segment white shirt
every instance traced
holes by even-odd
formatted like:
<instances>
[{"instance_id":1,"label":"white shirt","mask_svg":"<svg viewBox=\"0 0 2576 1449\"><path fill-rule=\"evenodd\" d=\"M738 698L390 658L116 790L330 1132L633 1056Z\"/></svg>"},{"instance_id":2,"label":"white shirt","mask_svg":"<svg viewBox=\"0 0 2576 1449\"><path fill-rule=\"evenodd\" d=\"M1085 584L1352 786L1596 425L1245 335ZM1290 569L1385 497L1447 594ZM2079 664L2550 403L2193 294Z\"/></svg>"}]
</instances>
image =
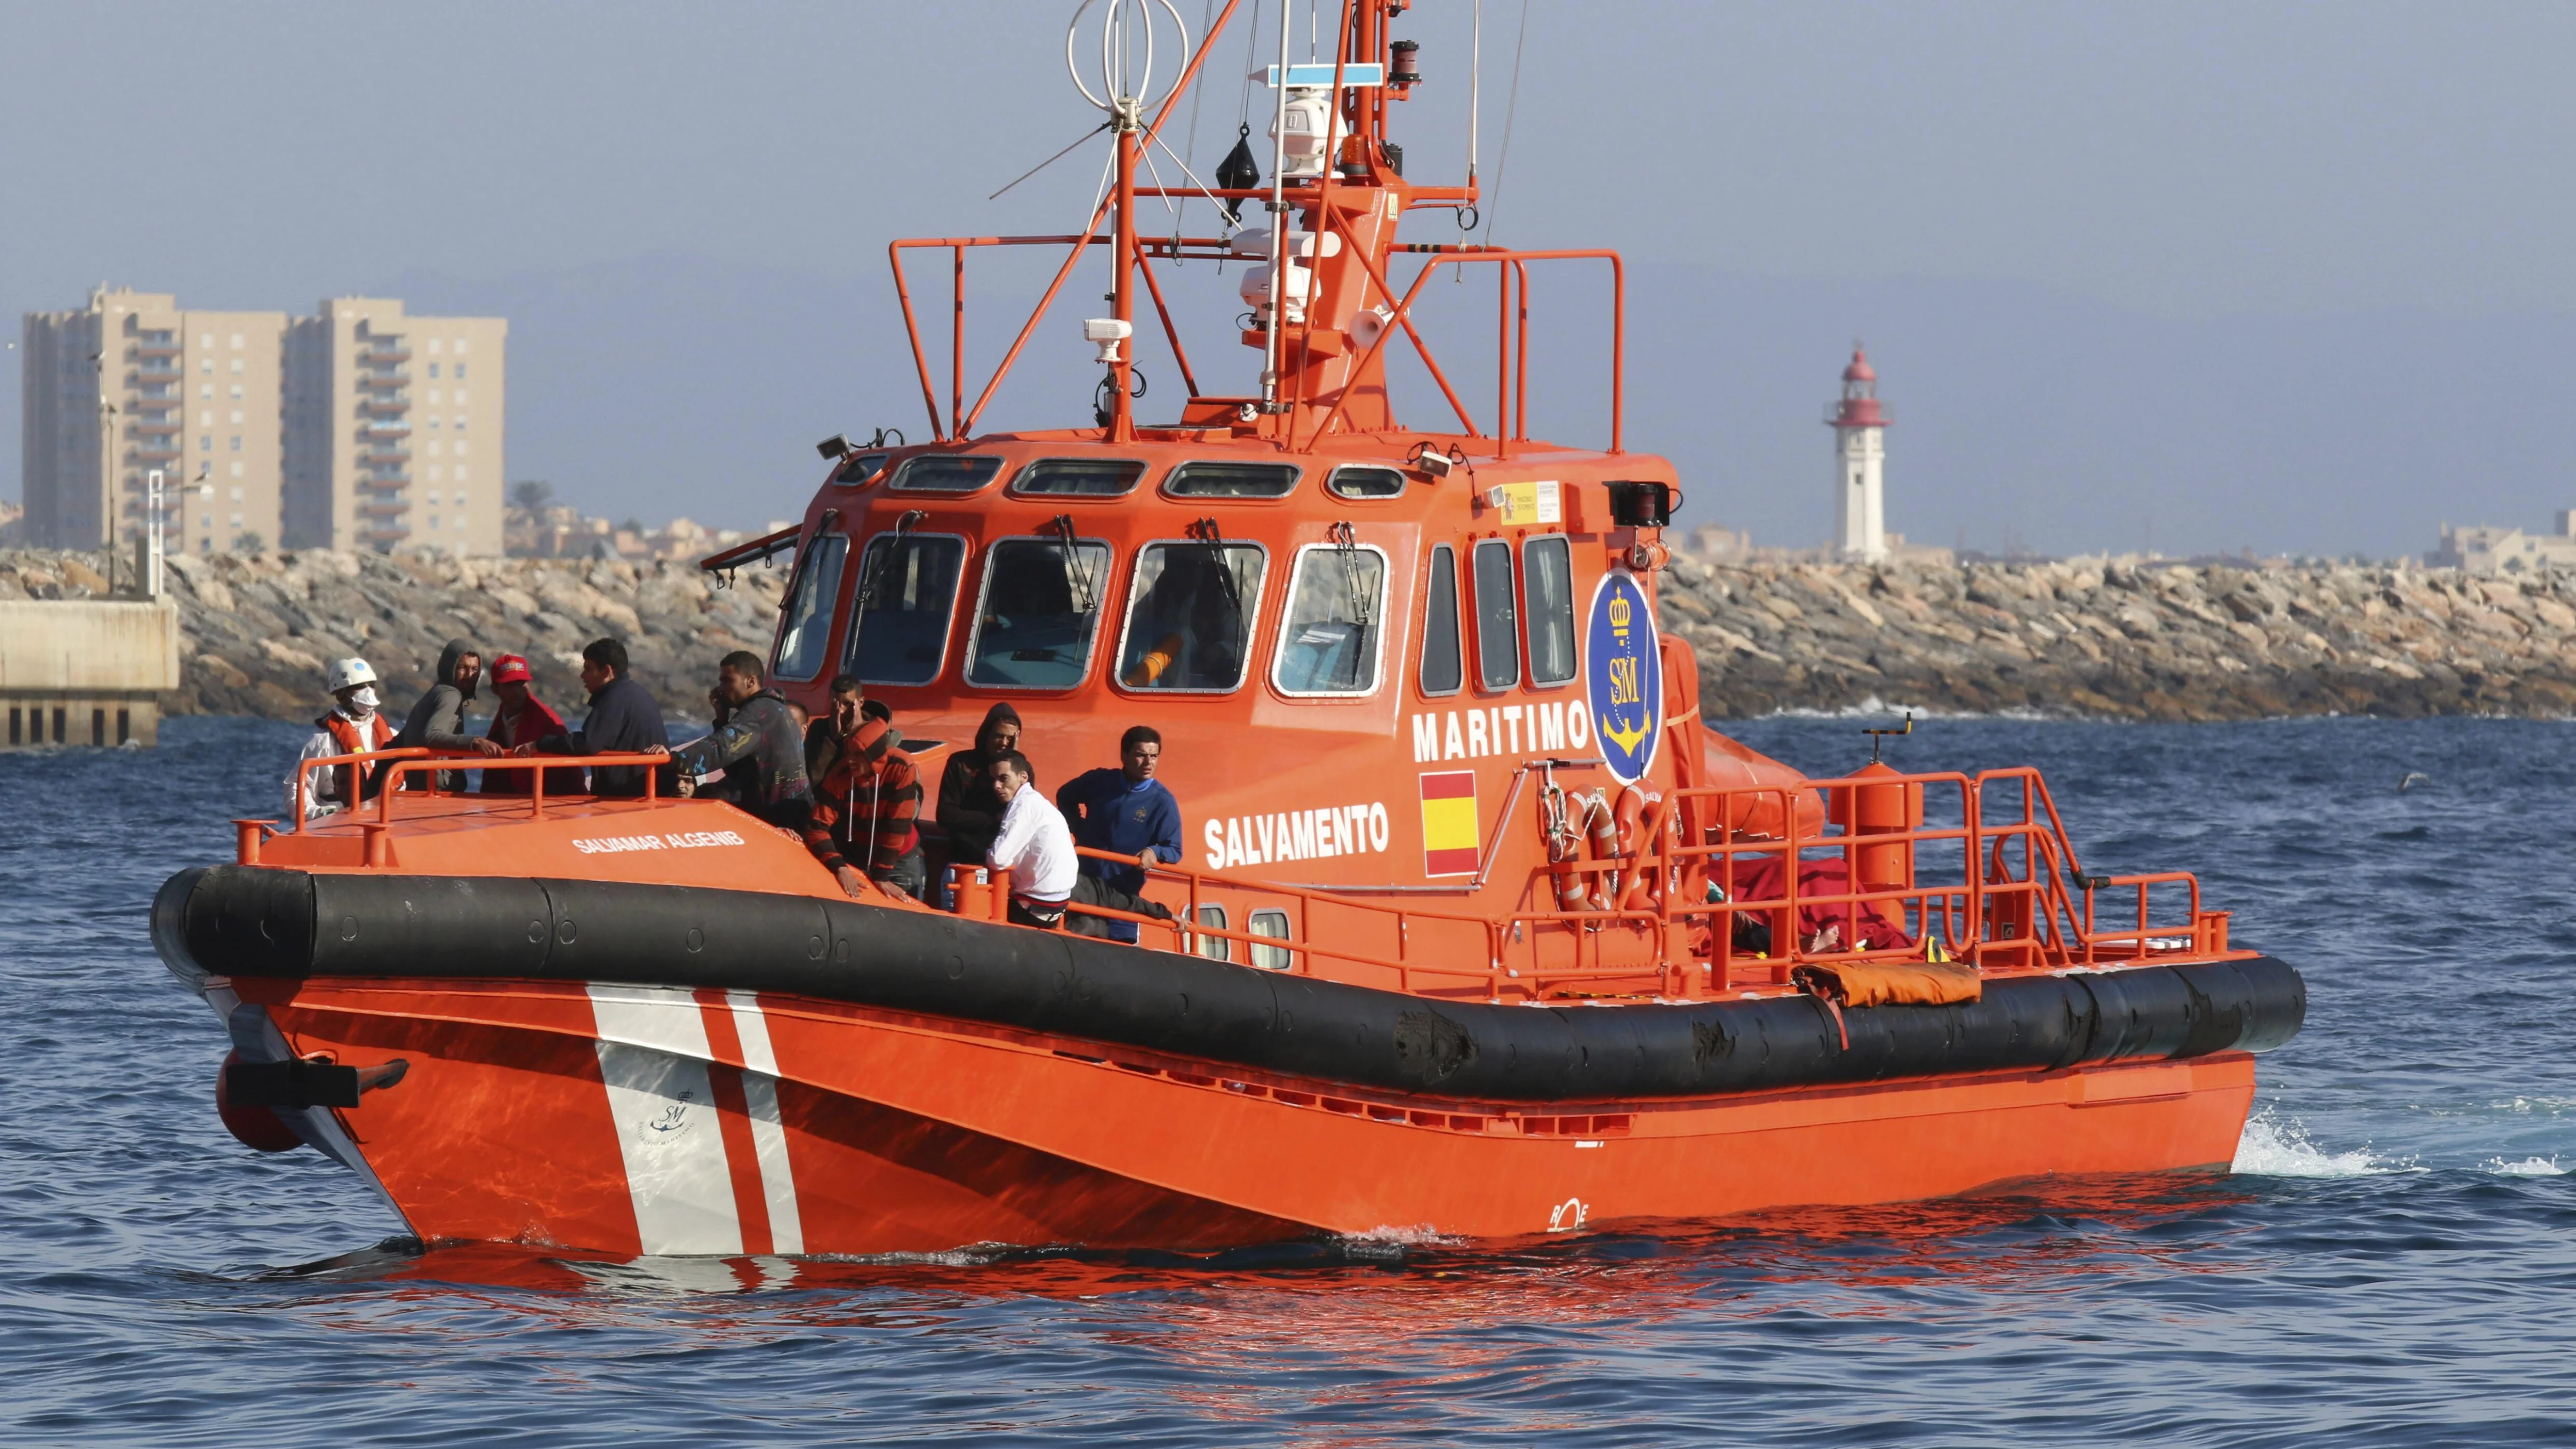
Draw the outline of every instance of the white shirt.
<instances>
[{"instance_id":1,"label":"white shirt","mask_svg":"<svg viewBox=\"0 0 2576 1449\"><path fill-rule=\"evenodd\" d=\"M1044 903L1069 900L1078 869L1078 860L1066 820L1053 803L1026 781L1007 805L987 863L1011 872L1011 893Z\"/></svg>"},{"instance_id":2,"label":"white shirt","mask_svg":"<svg viewBox=\"0 0 2576 1449\"><path fill-rule=\"evenodd\" d=\"M340 812L349 804L337 798L343 772L336 769L314 772L309 775L303 820L309 821ZM344 751L329 729L317 729L308 739L300 752L297 770L289 775L285 783L287 810L292 813L297 779L304 775L303 766L308 762L340 755ZM381 748L390 743L391 729L376 722L382 716L372 711L365 720L352 720L360 725L362 738L373 740L382 735L385 743L376 747ZM332 712L344 719L352 718L344 710L336 709Z\"/></svg>"}]
</instances>

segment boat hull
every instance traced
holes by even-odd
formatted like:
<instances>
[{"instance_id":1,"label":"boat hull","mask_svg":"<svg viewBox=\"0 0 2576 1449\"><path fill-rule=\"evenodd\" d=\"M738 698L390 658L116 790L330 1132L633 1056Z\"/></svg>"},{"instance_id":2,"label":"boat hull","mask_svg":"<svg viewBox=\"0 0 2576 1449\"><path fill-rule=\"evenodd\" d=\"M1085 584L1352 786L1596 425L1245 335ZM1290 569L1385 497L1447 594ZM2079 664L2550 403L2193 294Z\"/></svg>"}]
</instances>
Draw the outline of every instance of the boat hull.
<instances>
[{"instance_id":1,"label":"boat hull","mask_svg":"<svg viewBox=\"0 0 2576 1449\"><path fill-rule=\"evenodd\" d=\"M1329 1232L1511 1237L1617 1221L1710 1218L1778 1207L1913 1201L2046 1176L2224 1168L2252 1103L2255 1052L2294 1034L2305 1005L2295 971L2268 959L1994 980L1976 1005L1829 1011L1803 995L1662 1004L1535 1007L1425 998L1162 952L795 896L582 882L368 876L220 868L175 877L155 905L155 938L172 969L217 1007L248 1060L408 1065L400 1080L340 1105L279 1112L304 1140L368 1174L423 1240L512 1241L595 1255L931 1252L980 1243L1212 1249Z\"/></svg>"},{"instance_id":2,"label":"boat hull","mask_svg":"<svg viewBox=\"0 0 2576 1449\"><path fill-rule=\"evenodd\" d=\"M1195 1064L822 1002L598 983L235 981L301 1054L411 1063L404 1083L337 1114L394 1205L423 1240L504 1240L608 1255L927 1252L980 1243L1210 1249L1329 1232L1515 1237L1619 1220L1709 1218L1783 1206L1903 1202L2051 1175L2226 1168L2252 1102L2251 1054L1783 1091L1707 1101L1615 1104L1616 1110L1529 1112L1467 1103L1394 1105L1330 1087L1243 1083Z\"/></svg>"}]
</instances>

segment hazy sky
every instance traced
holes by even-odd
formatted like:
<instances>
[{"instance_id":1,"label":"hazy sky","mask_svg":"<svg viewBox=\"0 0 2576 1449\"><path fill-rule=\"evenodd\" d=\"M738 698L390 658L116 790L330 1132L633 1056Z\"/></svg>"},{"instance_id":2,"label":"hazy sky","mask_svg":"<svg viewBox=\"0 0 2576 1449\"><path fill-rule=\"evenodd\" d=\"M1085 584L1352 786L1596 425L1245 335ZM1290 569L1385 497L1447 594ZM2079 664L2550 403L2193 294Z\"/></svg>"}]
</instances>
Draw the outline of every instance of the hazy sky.
<instances>
[{"instance_id":1,"label":"hazy sky","mask_svg":"<svg viewBox=\"0 0 2576 1449\"><path fill-rule=\"evenodd\" d=\"M2363 373L2348 404L2301 398L2302 430L2381 429L2421 349L2373 339L2433 329L2471 358L2496 351L2481 338L2556 339L2576 312L2576 171L2566 152L2576 133L2576 5L1764 6L1533 0L1496 235L1521 244L1614 244L1667 279L1672 294L1631 298L1632 348L1665 369L1777 380L1795 416L1740 414L1736 454L1636 438L1747 480L1728 514L1803 543L1826 531L1824 438L1814 418L1851 336L1889 330L1888 393L1924 442L1892 438L1891 490L1919 479L1916 531L1949 542L2018 474L2009 418L2026 377L1947 348L1957 328L1914 325L1985 299L2033 335L2107 318L2103 339L2167 332L2156 373L2244 362L2245 339L2325 337ZM322 296L434 279L448 307L632 264L874 296L891 235L1050 230L1077 224L1096 179L1096 148L993 204L984 195L1083 131L1091 116L1062 73L1064 4L77 5L0 2L0 308L72 307L101 278L179 294L184 306L308 309ZM2422 456L2373 486L2374 508L2444 488L2526 527L2576 500L2550 426L2568 381L2552 340L2526 396L2495 401L2530 418L2498 481L2444 481L2470 431L2524 426L2502 418L2436 419L2369 448L2365 462L2415 438ZM1427 0L1398 24L1422 42L1427 85L1399 119L1412 175L1446 179L1463 164L1469 3ZM529 411L549 390L528 366L579 366L580 347L531 337L514 318L511 472L580 469L572 432ZM2279 536L2211 537L2210 546L2422 548L2427 525L2411 516L2380 534L2326 525L2331 447L2291 489ZM1498 171L1523 5L1485 0L1483 150L1489 179ZM1204 99L1196 150L1203 169L1231 142L1244 56L1239 25ZM753 352L722 361L732 385L793 395L827 349L790 357ZM715 339L642 324L600 341L692 368ZM1801 299L1751 341L1703 304L1770 288ZM2131 546L2076 519L2037 525L2043 546ZM2258 398L2180 426L2260 431ZM669 513L685 482L654 477L635 511ZM1977 428L1949 444L1923 406L1932 398ZM850 361L853 376L904 381L901 355ZM788 327L841 325L758 293ZM578 480L565 491L606 510L614 480ZM789 509L810 485L782 477L761 514ZM1026 422L1069 421L1081 408L1036 399ZM804 447L803 437L722 439L732 449ZM2133 466L2098 475L2119 487L2162 487ZM0 480L16 476L15 416L6 420ZM2246 386L2300 392L2312 379L2251 377ZM2027 477L2088 465L2057 450ZM1200 365L1250 375L1249 353ZM2260 468L2299 470L2297 447ZM1177 0L1195 29L1205 0Z\"/></svg>"}]
</instances>

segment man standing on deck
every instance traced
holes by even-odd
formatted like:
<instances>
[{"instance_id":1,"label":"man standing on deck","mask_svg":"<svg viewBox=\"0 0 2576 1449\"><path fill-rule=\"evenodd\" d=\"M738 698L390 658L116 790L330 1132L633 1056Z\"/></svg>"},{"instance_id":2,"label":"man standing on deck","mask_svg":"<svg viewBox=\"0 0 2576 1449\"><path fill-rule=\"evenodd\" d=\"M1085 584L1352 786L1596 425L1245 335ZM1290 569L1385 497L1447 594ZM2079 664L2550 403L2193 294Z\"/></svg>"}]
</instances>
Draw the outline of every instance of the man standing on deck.
<instances>
[{"instance_id":1,"label":"man standing on deck","mask_svg":"<svg viewBox=\"0 0 2576 1449\"><path fill-rule=\"evenodd\" d=\"M1007 919L1013 923L1051 930L1061 928L1078 874L1075 850L1064 817L1034 785L1033 770L1026 757L1015 749L996 752L986 765L993 796L1002 809L999 832L990 849L988 865L1011 873Z\"/></svg>"},{"instance_id":2,"label":"man standing on deck","mask_svg":"<svg viewBox=\"0 0 2576 1449\"><path fill-rule=\"evenodd\" d=\"M926 872L916 824L922 792L911 758L899 748L891 726L865 712L861 685L844 675L831 683L832 713L822 723L833 732L831 765L816 783L811 813L804 831L809 848L854 899L867 898L861 875L894 895L918 898L925 892Z\"/></svg>"},{"instance_id":3,"label":"man standing on deck","mask_svg":"<svg viewBox=\"0 0 2576 1449\"><path fill-rule=\"evenodd\" d=\"M581 731L553 736L511 750L517 757L538 754L579 756L637 752L660 755L669 753L658 704L648 692L628 677L628 654L621 641L606 636L585 646L580 678L589 695L590 709ZM592 770L592 792L598 796L637 797L646 793L646 766L606 766Z\"/></svg>"},{"instance_id":4,"label":"man standing on deck","mask_svg":"<svg viewBox=\"0 0 2576 1449\"><path fill-rule=\"evenodd\" d=\"M464 733L464 705L474 698L482 667L480 652L467 639L449 639L439 658L431 687L413 704L393 742L393 748L416 748L496 755L504 752L500 744ZM465 772L443 770L436 773L437 787L443 790L463 790ZM415 776L405 781L405 789L428 789L428 781Z\"/></svg>"},{"instance_id":5,"label":"man standing on deck","mask_svg":"<svg viewBox=\"0 0 2576 1449\"><path fill-rule=\"evenodd\" d=\"M396 731L378 708L375 672L363 658L352 657L333 662L326 677L326 686L334 696L335 708L315 721L316 732L303 746L296 772L287 780L288 812L294 813L297 779L304 778L303 763L319 759L366 753L390 748ZM356 765L321 771L311 776L303 804L303 823L353 807L362 798ZM363 794L372 797L372 785Z\"/></svg>"},{"instance_id":6,"label":"man standing on deck","mask_svg":"<svg viewBox=\"0 0 2576 1449\"><path fill-rule=\"evenodd\" d=\"M1149 865L1177 863L1182 857L1183 820L1175 796L1155 777L1162 747L1159 733L1149 725L1128 728L1120 743L1121 768L1097 768L1074 778L1057 792L1056 799L1076 845L1130 857L1138 864L1113 863L1090 857L1080 858L1080 871L1130 898L1143 893ZM1132 921L1106 920L1099 923L1107 938L1135 944L1139 929Z\"/></svg>"},{"instance_id":7,"label":"man standing on deck","mask_svg":"<svg viewBox=\"0 0 2576 1449\"><path fill-rule=\"evenodd\" d=\"M685 778L725 769L732 803L775 827L803 833L811 807L810 788L805 768L803 734L780 691L765 686L760 657L738 649L721 660L716 693L726 705L725 722L708 736L674 752L674 765Z\"/></svg>"},{"instance_id":8,"label":"man standing on deck","mask_svg":"<svg viewBox=\"0 0 2576 1449\"><path fill-rule=\"evenodd\" d=\"M489 673L497 696L496 710L487 737L507 751L570 733L562 718L532 692L533 673L525 657L504 653L493 660ZM526 795L532 790L532 771L485 769L479 787L486 794ZM550 770L544 782L549 795L581 794L580 771L575 767Z\"/></svg>"}]
</instances>

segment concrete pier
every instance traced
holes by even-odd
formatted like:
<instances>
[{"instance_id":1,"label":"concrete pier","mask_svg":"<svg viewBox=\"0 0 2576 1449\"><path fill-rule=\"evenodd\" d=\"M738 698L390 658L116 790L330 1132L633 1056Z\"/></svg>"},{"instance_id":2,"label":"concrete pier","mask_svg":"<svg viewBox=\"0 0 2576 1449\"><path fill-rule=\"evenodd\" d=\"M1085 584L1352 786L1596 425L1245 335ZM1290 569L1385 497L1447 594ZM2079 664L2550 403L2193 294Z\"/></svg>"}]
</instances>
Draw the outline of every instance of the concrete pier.
<instances>
[{"instance_id":1,"label":"concrete pier","mask_svg":"<svg viewBox=\"0 0 2576 1449\"><path fill-rule=\"evenodd\" d=\"M107 747L156 744L161 697L179 686L178 610L166 601L74 600L0 600L0 716L6 716L0 748L70 745Z\"/></svg>"}]
</instances>

